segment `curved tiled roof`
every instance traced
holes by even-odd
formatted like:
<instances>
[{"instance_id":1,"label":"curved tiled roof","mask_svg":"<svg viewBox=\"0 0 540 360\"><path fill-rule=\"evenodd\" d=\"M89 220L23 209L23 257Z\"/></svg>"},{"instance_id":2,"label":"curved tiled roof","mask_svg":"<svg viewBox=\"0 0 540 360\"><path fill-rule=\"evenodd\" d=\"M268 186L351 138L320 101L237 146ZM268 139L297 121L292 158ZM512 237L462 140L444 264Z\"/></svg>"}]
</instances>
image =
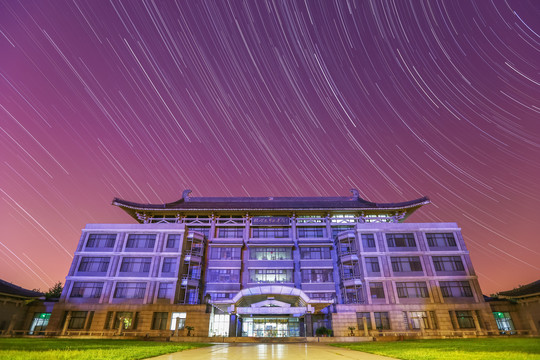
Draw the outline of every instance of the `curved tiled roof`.
<instances>
[{"instance_id":1,"label":"curved tiled roof","mask_svg":"<svg viewBox=\"0 0 540 360\"><path fill-rule=\"evenodd\" d=\"M0 294L4 294L11 295L19 297L31 298L35 298L44 296L44 294L36 291L28 290L8 282L0 279Z\"/></svg>"},{"instance_id":2,"label":"curved tiled roof","mask_svg":"<svg viewBox=\"0 0 540 360\"><path fill-rule=\"evenodd\" d=\"M536 295L540 295L540 280L539 280L529 284L524 285L512 290L500 292L497 295L500 297L508 298L523 297Z\"/></svg>"},{"instance_id":3,"label":"curved tiled roof","mask_svg":"<svg viewBox=\"0 0 540 360\"><path fill-rule=\"evenodd\" d=\"M188 197L190 190L183 191L183 197L177 201L163 204L145 204L127 201L118 198L114 198L112 204L124 208L143 211L148 210L228 210L311 210L316 209L339 210L373 210L382 209L395 210L419 207L430 202L427 197L409 201L396 203L377 203L368 201L359 197L357 190L350 190L354 193L352 197Z\"/></svg>"}]
</instances>

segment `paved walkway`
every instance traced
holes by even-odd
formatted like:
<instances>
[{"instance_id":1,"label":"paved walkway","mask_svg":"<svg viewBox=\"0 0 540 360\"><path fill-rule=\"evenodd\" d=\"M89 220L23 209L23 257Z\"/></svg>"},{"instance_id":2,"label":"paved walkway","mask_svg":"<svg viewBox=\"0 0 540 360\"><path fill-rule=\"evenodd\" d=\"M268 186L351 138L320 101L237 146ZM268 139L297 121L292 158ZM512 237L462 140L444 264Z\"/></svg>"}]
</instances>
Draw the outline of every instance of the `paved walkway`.
<instances>
[{"instance_id":1,"label":"paved walkway","mask_svg":"<svg viewBox=\"0 0 540 360\"><path fill-rule=\"evenodd\" d=\"M344 360L349 359L372 360L388 360L392 358L325 345L305 343L277 344L250 344L222 344L159 356L151 359L156 360L242 360L246 359L253 360L265 359L282 360L330 360L337 359Z\"/></svg>"}]
</instances>

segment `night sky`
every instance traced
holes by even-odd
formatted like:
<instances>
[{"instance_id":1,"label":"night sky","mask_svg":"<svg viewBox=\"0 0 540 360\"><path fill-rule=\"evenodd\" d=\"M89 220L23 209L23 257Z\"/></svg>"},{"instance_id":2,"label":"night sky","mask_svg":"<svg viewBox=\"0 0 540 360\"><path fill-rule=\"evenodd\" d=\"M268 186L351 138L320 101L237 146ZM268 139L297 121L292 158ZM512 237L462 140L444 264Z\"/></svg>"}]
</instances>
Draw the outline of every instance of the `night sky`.
<instances>
[{"instance_id":1,"label":"night sky","mask_svg":"<svg viewBox=\"0 0 540 360\"><path fill-rule=\"evenodd\" d=\"M193 189L192 196L350 196L349 188L357 188L364 199L377 202L402 202L426 195L433 201L410 217L408 222L457 222L462 230L485 295L540 279L539 203L540 189L540 1L487 1L378 1L258 1L32 1L0 0L0 277L24 287L47 289L55 282L64 280L85 223L133 223L132 218L110 203L114 196L147 204L177 201L183 189Z\"/></svg>"}]
</instances>

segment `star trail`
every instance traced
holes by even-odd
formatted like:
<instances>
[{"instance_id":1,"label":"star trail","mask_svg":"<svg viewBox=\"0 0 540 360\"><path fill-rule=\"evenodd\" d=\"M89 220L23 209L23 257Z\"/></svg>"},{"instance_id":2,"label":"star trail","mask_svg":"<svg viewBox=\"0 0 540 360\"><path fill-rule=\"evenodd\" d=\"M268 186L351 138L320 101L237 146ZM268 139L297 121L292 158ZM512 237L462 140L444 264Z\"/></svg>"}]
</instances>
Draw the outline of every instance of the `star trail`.
<instances>
[{"instance_id":1,"label":"star trail","mask_svg":"<svg viewBox=\"0 0 540 360\"><path fill-rule=\"evenodd\" d=\"M364 199L379 202L400 202L428 195L432 202L409 218L410 222L456 222L460 225L485 294L510 289L540 278L538 219L540 196L540 2L531 0L439 1L332 1L30 1L0 0L0 274L1 278L25 287L46 289L58 280L64 280L84 224L133 222L123 211L110 205L114 196L137 202L160 203L178 200L183 189L193 189L193 196L348 196L350 188L357 188Z\"/></svg>"}]
</instances>

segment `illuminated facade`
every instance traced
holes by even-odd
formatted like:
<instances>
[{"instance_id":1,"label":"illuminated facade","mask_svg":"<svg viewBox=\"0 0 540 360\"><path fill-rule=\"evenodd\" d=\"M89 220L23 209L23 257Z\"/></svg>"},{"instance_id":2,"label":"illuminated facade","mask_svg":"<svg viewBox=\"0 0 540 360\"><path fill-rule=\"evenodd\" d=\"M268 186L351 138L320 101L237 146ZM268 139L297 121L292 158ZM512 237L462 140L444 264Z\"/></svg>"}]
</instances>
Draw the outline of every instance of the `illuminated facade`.
<instances>
[{"instance_id":1,"label":"illuminated facade","mask_svg":"<svg viewBox=\"0 0 540 360\"><path fill-rule=\"evenodd\" d=\"M253 337L310 337L321 327L332 329L335 336L366 336L402 333L441 336L485 333L496 328L489 306L485 303L460 230L455 223L409 223L404 221L413 212L430 201L426 198L401 203L383 204L364 201L354 189L351 197L282 198L226 198L190 197L187 189L179 201L165 204L141 204L114 199L113 204L125 210L139 224L90 224L84 229L66 280L63 294L51 317L50 326L65 334L108 334L121 333L152 336L192 334L198 336Z\"/></svg>"}]
</instances>

